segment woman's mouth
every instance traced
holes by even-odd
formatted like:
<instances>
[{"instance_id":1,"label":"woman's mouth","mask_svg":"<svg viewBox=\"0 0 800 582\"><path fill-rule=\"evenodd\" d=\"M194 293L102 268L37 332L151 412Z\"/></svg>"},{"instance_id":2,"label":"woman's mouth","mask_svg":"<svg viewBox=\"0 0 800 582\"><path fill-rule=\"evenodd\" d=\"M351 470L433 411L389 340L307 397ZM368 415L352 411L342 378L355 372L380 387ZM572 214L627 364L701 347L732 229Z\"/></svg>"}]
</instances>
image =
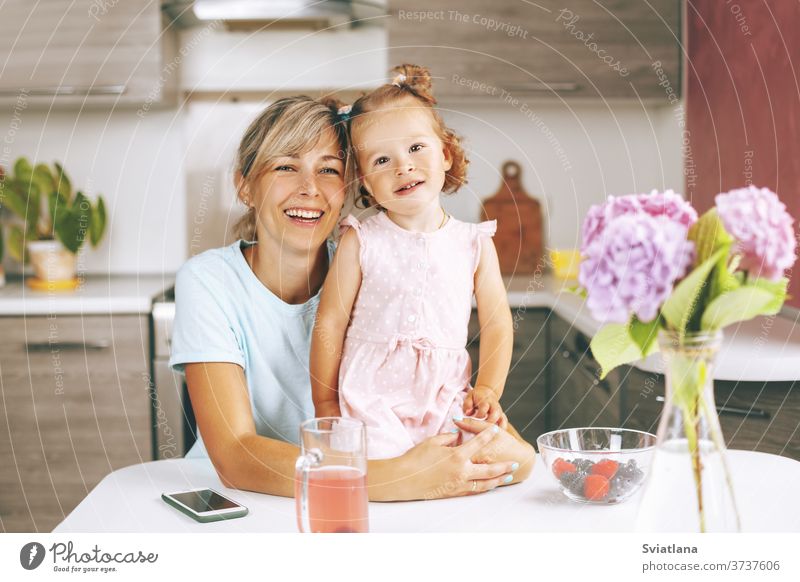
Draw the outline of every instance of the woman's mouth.
<instances>
[{"instance_id":1,"label":"woman's mouth","mask_svg":"<svg viewBox=\"0 0 800 582\"><path fill-rule=\"evenodd\" d=\"M413 192L418 187L424 184L424 181L413 181L404 185L400 188L395 191L395 194L402 195L407 195Z\"/></svg>"},{"instance_id":2,"label":"woman's mouth","mask_svg":"<svg viewBox=\"0 0 800 582\"><path fill-rule=\"evenodd\" d=\"M313 226L317 224L324 214L324 211L316 209L291 208L284 211L284 213L289 219L289 220L295 224L305 226Z\"/></svg>"}]
</instances>

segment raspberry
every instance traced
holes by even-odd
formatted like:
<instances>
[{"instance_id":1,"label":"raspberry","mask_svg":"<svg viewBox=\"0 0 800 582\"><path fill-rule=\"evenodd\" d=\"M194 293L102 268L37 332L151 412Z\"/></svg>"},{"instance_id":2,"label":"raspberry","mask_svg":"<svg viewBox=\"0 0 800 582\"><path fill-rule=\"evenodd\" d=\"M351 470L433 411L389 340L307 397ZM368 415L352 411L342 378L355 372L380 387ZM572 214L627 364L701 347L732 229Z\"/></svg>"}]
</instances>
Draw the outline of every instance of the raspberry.
<instances>
[{"instance_id":1,"label":"raspberry","mask_svg":"<svg viewBox=\"0 0 800 582\"><path fill-rule=\"evenodd\" d=\"M609 459L605 459L595 464L591 469L591 474L603 475L606 479L612 479L617 472L620 463Z\"/></svg>"},{"instance_id":2,"label":"raspberry","mask_svg":"<svg viewBox=\"0 0 800 582\"><path fill-rule=\"evenodd\" d=\"M567 472L572 473L576 471L575 465L567 461L562 458L557 458L554 462L552 466L552 470L556 478L560 478L561 474Z\"/></svg>"},{"instance_id":3,"label":"raspberry","mask_svg":"<svg viewBox=\"0 0 800 582\"><path fill-rule=\"evenodd\" d=\"M596 501L604 499L609 494L609 482L607 478L602 475L597 474L593 474L586 477L584 484L584 495L587 499Z\"/></svg>"}]
</instances>

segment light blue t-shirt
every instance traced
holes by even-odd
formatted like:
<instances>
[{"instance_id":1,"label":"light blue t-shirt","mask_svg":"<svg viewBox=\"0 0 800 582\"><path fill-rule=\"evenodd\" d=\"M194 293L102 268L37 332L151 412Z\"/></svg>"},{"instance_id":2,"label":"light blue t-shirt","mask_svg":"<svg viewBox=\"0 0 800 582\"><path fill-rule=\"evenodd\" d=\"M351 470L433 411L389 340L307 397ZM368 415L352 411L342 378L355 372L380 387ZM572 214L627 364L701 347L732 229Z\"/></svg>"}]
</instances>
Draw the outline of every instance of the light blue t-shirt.
<instances>
[{"instance_id":1,"label":"light blue t-shirt","mask_svg":"<svg viewBox=\"0 0 800 582\"><path fill-rule=\"evenodd\" d=\"M200 362L230 362L241 366L245 373L256 430L259 435L294 443L299 441L299 423L314 416L309 373L309 357L312 330L319 302L319 293L303 304L286 304L259 281L245 260L241 249L251 244L240 240L229 246L203 252L187 261L177 273L175 290L176 308L171 351L170 366L176 371L183 373L185 364ZM185 457L208 457L199 434L198 439ZM334 249L329 242L329 254Z\"/></svg>"}]
</instances>

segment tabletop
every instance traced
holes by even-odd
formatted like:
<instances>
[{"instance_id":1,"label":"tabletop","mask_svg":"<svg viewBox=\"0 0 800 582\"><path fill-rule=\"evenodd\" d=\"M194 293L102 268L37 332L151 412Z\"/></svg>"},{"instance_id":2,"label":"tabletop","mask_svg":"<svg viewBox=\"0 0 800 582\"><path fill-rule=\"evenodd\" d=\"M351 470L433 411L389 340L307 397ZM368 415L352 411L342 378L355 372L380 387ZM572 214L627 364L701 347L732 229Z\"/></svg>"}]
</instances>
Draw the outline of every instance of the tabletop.
<instances>
[{"instance_id":1,"label":"tabletop","mask_svg":"<svg viewBox=\"0 0 800 582\"><path fill-rule=\"evenodd\" d=\"M80 532L297 532L294 499L224 488L208 459L173 459L140 464L118 470L105 477L53 532L57 533ZM559 491L556 480L548 474L542 460L538 458L533 472L528 481L475 496L414 502L369 503L370 532L633 532L640 493L622 504L608 506L581 504L570 501ZM748 451L730 450L728 455L744 532L800 532L800 499L795 488L800 481L800 462L784 457ZM163 501L160 494L208 486L248 507L250 513L244 518L201 524L178 512Z\"/></svg>"}]
</instances>

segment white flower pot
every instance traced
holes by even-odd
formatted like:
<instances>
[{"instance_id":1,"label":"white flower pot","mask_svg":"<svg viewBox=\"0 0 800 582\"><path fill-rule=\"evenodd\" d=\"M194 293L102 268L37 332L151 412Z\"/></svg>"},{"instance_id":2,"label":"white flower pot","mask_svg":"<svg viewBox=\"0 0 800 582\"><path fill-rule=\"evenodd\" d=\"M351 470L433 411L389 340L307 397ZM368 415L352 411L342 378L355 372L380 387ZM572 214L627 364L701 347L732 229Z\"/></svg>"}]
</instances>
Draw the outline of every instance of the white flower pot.
<instances>
[{"instance_id":1,"label":"white flower pot","mask_svg":"<svg viewBox=\"0 0 800 582\"><path fill-rule=\"evenodd\" d=\"M66 249L60 242L53 240L45 241L31 241L27 243L27 247L36 278L42 282L71 281L76 278L77 264L77 256Z\"/></svg>"}]
</instances>

